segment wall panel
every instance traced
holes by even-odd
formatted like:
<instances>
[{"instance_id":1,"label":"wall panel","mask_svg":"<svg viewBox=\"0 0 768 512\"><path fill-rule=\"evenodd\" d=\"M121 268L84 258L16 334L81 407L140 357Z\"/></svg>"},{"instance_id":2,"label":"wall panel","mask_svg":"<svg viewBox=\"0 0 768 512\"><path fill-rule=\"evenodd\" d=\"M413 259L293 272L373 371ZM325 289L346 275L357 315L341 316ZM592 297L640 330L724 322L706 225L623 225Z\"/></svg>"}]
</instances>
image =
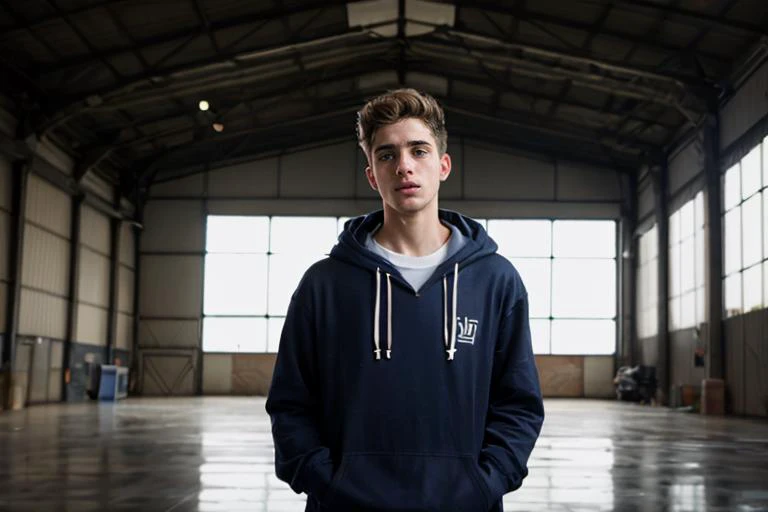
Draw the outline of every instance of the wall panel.
<instances>
[{"instance_id":1,"label":"wall panel","mask_svg":"<svg viewBox=\"0 0 768 512\"><path fill-rule=\"evenodd\" d=\"M120 252L119 259L120 263L133 269L135 265L135 238L132 224L128 222L122 222L120 230Z\"/></svg>"},{"instance_id":2,"label":"wall panel","mask_svg":"<svg viewBox=\"0 0 768 512\"><path fill-rule=\"evenodd\" d=\"M464 151L464 171L466 175L465 179L464 198L469 199L491 198L496 199L523 199L554 200L554 179L555 171L553 163L500 152L465 144Z\"/></svg>"},{"instance_id":3,"label":"wall panel","mask_svg":"<svg viewBox=\"0 0 768 512\"><path fill-rule=\"evenodd\" d=\"M141 252L164 251L203 251L203 210L201 201L167 201L158 200L149 202L146 206L144 214L144 231L141 238Z\"/></svg>"},{"instance_id":4,"label":"wall panel","mask_svg":"<svg viewBox=\"0 0 768 512\"><path fill-rule=\"evenodd\" d=\"M277 195L278 187L278 158L269 158L261 160L239 164L229 167L213 170L208 174L208 197L273 197Z\"/></svg>"},{"instance_id":5,"label":"wall panel","mask_svg":"<svg viewBox=\"0 0 768 512\"><path fill-rule=\"evenodd\" d=\"M723 323L723 328L726 341L726 348L725 352L726 360L726 372L725 379L727 399L727 405L734 414L745 414L745 393L744 370L745 366L744 355L744 335L743 331L744 327L743 316L738 316L727 319Z\"/></svg>"},{"instance_id":6,"label":"wall panel","mask_svg":"<svg viewBox=\"0 0 768 512\"><path fill-rule=\"evenodd\" d=\"M203 393L208 395L225 394L230 394L232 391L232 376L233 358L232 354L205 354L203 360Z\"/></svg>"},{"instance_id":7,"label":"wall panel","mask_svg":"<svg viewBox=\"0 0 768 512\"><path fill-rule=\"evenodd\" d=\"M149 191L152 197L201 197L204 192L204 177L203 173L197 173L184 178L163 183L152 184Z\"/></svg>"},{"instance_id":8,"label":"wall panel","mask_svg":"<svg viewBox=\"0 0 768 512\"><path fill-rule=\"evenodd\" d=\"M110 219L105 215L95 210L87 205L82 205L81 217L80 234L82 244L104 254L109 254L111 249Z\"/></svg>"},{"instance_id":9,"label":"wall panel","mask_svg":"<svg viewBox=\"0 0 768 512\"><path fill-rule=\"evenodd\" d=\"M557 168L557 198L561 200L596 201L621 201L620 175L615 171L607 169L602 169L567 163L560 163Z\"/></svg>"},{"instance_id":10,"label":"wall panel","mask_svg":"<svg viewBox=\"0 0 768 512\"><path fill-rule=\"evenodd\" d=\"M25 229L22 262L22 285L48 291L63 296L67 296L69 285L69 250L70 242L58 236L39 228L34 225L27 223Z\"/></svg>"},{"instance_id":11,"label":"wall panel","mask_svg":"<svg viewBox=\"0 0 768 512\"><path fill-rule=\"evenodd\" d=\"M693 140L680 150L670 159L668 167L669 175L669 195L674 196L684 185L703 172L703 156L700 149L700 144Z\"/></svg>"},{"instance_id":12,"label":"wall panel","mask_svg":"<svg viewBox=\"0 0 768 512\"><path fill-rule=\"evenodd\" d=\"M198 347L200 343L201 327L200 321L196 319L192 320L146 320L142 319L140 326L139 337L139 342L142 347L181 348L191 348Z\"/></svg>"},{"instance_id":13,"label":"wall panel","mask_svg":"<svg viewBox=\"0 0 768 512\"><path fill-rule=\"evenodd\" d=\"M29 177L27 194L26 219L49 229L65 238L69 239L70 233L71 205L71 198L65 193L36 175L32 173Z\"/></svg>"},{"instance_id":14,"label":"wall panel","mask_svg":"<svg viewBox=\"0 0 768 512\"><path fill-rule=\"evenodd\" d=\"M172 317L197 318L201 315L202 299L202 256L176 256L144 255L142 259L140 289L141 317Z\"/></svg>"},{"instance_id":15,"label":"wall panel","mask_svg":"<svg viewBox=\"0 0 768 512\"><path fill-rule=\"evenodd\" d=\"M20 306L19 335L40 336L61 340L65 339L65 333L67 313L67 300L36 291L22 288L21 293Z\"/></svg>"},{"instance_id":16,"label":"wall panel","mask_svg":"<svg viewBox=\"0 0 768 512\"><path fill-rule=\"evenodd\" d=\"M117 320L116 343L116 348L131 351L133 344L133 333L134 327L133 316L122 313L118 313Z\"/></svg>"},{"instance_id":17,"label":"wall panel","mask_svg":"<svg viewBox=\"0 0 768 512\"><path fill-rule=\"evenodd\" d=\"M108 310L81 303L77 307L77 329L75 335L76 342L97 346L106 346L107 338Z\"/></svg>"},{"instance_id":18,"label":"wall panel","mask_svg":"<svg viewBox=\"0 0 768 512\"><path fill-rule=\"evenodd\" d=\"M768 88L768 62L765 62L742 86L721 110L720 121L721 130L720 139L720 145L723 150L735 141L768 113L768 96L766 92Z\"/></svg>"},{"instance_id":19,"label":"wall panel","mask_svg":"<svg viewBox=\"0 0 768 512\"><path fill-rule=\"evenodd\" d=\"M134 272L126 267L120 266L118 270L118 303L117 307L118 311L130 314L132 314L134 306Z\"/></svg>"},{"instance_id":20,"label":"wall panel","mask_svg":"<svg viewBox=\"0 0 768 512\"><path fill-rule=\"evenodd\" d=\"M5 209L6 211L10 211L12 206L12 167L10 162L0 154L0 209Z\"/></svg>"},{"instance_id":21,"label":"wall panel","mask_svg":"<svg viewBox=\"0 0 768 512\"><path fill-rule=\"evenodd\" d=\"M96 253L85 247L80 247L79 284L79 300L88 303L105 307L109 306L109 282L110 262L109 258L101 254Z\"/></svg>"},{"instance_id":22,"label":"wall panel","mask_svg":"<svg viewBox=\"0 0 768 512\"><path fill-rule=\"evenodd\" d=\"M350 142L286 154L281 159L280 176L280 196L288 198L320 198L327 197L338 198L354 196L355 144Z\"/></svg>"},{"instance_id":23,"label":"wall panel","mask_svg":"<svg viewBox=\"0 0 768 512\"><path fill-rule=\"evenodd\" d=\"M3 249L0 249L0 280L9 280L10 276L10 271L9 267L10 263L9 258L9 251L11 239L11 215L3 210L0 210L0 246Z\"/></svg>"}]
</instances>

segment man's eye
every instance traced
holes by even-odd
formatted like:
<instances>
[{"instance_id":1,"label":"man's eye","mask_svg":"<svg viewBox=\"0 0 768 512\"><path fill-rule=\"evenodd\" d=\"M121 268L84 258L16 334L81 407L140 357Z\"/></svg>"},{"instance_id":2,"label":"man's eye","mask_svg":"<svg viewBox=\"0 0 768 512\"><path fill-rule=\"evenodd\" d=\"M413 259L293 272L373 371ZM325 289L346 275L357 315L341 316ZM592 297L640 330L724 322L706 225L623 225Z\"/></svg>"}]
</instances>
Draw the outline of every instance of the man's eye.
<instances>
[{"instance_id":1,"label":"man's eye","mask_svg":"<svg viewBox=\"0 0 768 512\"><path fill-rule=\"evenodd\" d=\"M393 157L393 155L389 153L384 153L386 154L380 154L378 158L379 161L388 161L392 159Z\"/></svg>"},{"instance_id":2,"label":"man's eye","mask_svg":"<svg viewBox=\"0 0 768 512\"><path fill-rule=\"evenodd\" d=\"M416 156L425 156L429 153L426 150L422 149L416 149L415 148L414 153Z\"/></svg>"}]
</instances>

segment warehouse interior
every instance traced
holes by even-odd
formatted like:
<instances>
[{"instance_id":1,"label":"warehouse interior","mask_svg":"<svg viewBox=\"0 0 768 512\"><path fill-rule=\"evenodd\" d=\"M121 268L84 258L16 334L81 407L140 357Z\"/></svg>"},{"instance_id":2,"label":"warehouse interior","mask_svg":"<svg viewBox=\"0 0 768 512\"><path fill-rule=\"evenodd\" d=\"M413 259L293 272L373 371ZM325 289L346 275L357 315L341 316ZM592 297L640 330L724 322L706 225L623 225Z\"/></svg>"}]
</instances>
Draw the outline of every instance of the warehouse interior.
<instances>
[{"instance_id":1,"label":"warehouse interior","mask_svg":"<svg viewBox=\"0 0 768 512\"><path fill-rule=\"evenodd\" d=\"M328 254L346 219L382 208L364 176L366 161L353 132L356 113L367 100L384 91L408 86L434 95L445 109L453 171L440 190L440 206L478 219L523 276L531 302L530 322L547 417L523 487L503 499L508 510L768 510L768 182L768 9L762 0L344 0L168 0L0 0L0 459L10 461L0 472L0 510L303 510L303 498L274 476L269 419L264 410L287 304L306 267ZM620 367L653 367L657 384L651 403L617 401L614 379ZM93 394L101 371L125 376L128 398L103 401Z\"/></svg>"}]
</instances>

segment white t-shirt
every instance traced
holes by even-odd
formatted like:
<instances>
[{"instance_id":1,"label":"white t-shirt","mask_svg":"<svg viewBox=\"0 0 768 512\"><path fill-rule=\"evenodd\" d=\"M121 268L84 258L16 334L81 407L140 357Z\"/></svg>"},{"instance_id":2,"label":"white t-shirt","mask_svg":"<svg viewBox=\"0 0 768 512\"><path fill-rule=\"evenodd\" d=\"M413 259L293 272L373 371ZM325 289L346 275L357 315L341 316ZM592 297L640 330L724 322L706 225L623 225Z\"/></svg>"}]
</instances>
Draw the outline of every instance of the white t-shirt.
<instances>
[{"instance_id":1,"label":"white t-shirt","mask_svg":"<svg viewBox=\"0 0 768 512\"><path fill-rule=\"evenodd\" d=\"M455 226L447 225L451 230L451 236L441 247L431 254L423 256L408 256L388 250L379 244L373 237L378 228L366 236L366 248L390 262L401 274L406 281L417 291L432 275L438 266L455 253L466 243L466 239Z\"/></svg>"}]
</instances>

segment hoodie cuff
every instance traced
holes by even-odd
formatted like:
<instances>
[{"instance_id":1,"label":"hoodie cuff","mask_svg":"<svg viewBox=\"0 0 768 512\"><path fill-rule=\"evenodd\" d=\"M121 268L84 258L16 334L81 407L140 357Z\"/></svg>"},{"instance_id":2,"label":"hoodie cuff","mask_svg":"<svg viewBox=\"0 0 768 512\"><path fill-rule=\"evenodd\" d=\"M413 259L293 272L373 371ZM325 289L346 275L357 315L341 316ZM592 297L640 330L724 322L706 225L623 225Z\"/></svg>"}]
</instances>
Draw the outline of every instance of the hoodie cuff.
<instances>
[{"instance_id":1,"label":"hoodie cuff","mask_svg":"<svg viewBox=\"0 0 768 512\"><path fill-rule=\"evenodd\" d=\"M305 468L302 472L302 487L305 493L320 502L322 502L333 478L333 462L330 457L316 462Z\"/></svg>"}]
</instances>

